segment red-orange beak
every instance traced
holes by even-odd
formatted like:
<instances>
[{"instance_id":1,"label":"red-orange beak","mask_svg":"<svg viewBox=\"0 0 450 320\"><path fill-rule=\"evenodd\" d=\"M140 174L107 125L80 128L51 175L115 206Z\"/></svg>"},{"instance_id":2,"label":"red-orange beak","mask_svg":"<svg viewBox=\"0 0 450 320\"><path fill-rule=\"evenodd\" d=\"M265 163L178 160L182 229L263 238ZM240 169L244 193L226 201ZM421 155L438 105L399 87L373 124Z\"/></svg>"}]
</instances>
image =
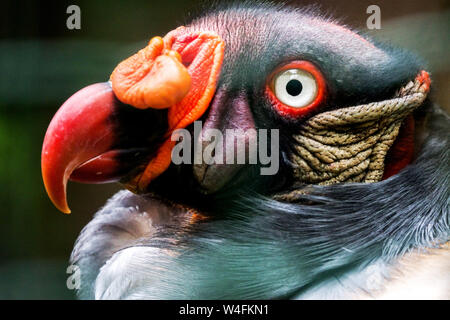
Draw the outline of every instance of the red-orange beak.
<instances>
[{"instance_id":1,"label":"red-orange beak","mask_svg":"<svg viewBox=\"0 0 450 320\"><path fill-rule=\"evenodd\" d=\"M178 28L162 38L154 38L149 42L148 46L118 65L112 74L110 82L91 85L77 92L62 105L50 123L43 144L41 164L44 184L50 198L57 208L65 213L70 213L66 197L66 186L69 179L81 182L94 183L117 181L122 177L133 173L126 185L134 190L144 191L150 182L157 177L170 166L173 143L170 139L171 132L179 128L184 128L203 115L213 97L223 58L224 44L218 35L208 32L186 33L184 28ZM136 166L143 158L147 163L136 173ZM120 115L133 113L133 117L123 120ZM122 132L127 126L133 133ZM144 129L141 123L147 119ZM148 139L156 134L160 137ZM160 125L161 119L165 121L164 125ZM123 126L125 122L136 121Z\"/></svg>"},{"instance_id":2,"label":"red-orange beak","mask_svg":"<svg viewBox=\"0 0 450 320\"><path fill-rule=\"evenodd\" d=\"M65 213L70 213L66 200L66 184L75 169L83 163L100 155L110 149L114 141L113 133L110 126L109 118L113 111L117 101L110 86L106 83L98 83L85 88L76 93L63 104L50 123L44 141L41 162L43 179L48 195L57 208ZM113 170L112 165L109 170Z\"/></svg>"}]
</instances>

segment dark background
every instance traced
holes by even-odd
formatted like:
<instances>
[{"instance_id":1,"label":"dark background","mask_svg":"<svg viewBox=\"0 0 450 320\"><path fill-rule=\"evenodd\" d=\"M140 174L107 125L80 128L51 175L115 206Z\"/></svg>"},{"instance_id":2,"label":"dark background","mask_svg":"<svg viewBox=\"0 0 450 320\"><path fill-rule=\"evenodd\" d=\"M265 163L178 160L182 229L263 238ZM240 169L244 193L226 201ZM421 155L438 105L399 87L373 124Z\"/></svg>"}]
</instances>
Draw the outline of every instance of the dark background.
<instances>
[{"instance_id":1,"label":"dark background","mask_svg":"<svg viewBox=\"0 0 450 320\"><path fill-rule=\"evenodd\" d=\"M7 299L69 299L74 297L74 293L66 288L68 258L77 235L93 214L119 187L115 185L83 185L70 183L68 189L69 201L73 214L65 215L57 211L46 196L40 173L40 151L46 128L57 109L71 94L88 84L105 81L118 63L143 47L152 36L164 34L182 24L186 15L198 11L201 6L198 1L187 0L105 1L9 1L3 1L0 16L0 298ZM449 39L449 2L444 0L358 1L289 1L300 5L318 3L324 11L342 19L348 25L366 31L366 8L373 3L381 7L381 30L371 31L374 36L411 49L428 60L434 82L432 87L437 88L436 100L448 111L450 86ZM66 7L76 3L81 9L81 30L67 30L66 25Z\"/></svg>"}]
</instances>

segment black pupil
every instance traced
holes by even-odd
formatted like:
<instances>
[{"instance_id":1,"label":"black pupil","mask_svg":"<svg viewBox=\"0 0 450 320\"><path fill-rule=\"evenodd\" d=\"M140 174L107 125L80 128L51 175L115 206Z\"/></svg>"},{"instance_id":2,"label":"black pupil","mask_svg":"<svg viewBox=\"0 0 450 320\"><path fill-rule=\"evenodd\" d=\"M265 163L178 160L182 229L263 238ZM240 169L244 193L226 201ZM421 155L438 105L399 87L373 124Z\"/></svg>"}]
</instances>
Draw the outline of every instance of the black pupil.
<instances>
[{"instance_id":1,"label":"black pupil","mask_svg":"<svg viewBox=\"0 0 450 320\"><path fill-rule=\"evenodd\" d=\"M298 80L293 79L288 82L286 86L287 93L292 96L298 96L302 91L303 87L300 81Z\"/></svg>"}]
</instances>

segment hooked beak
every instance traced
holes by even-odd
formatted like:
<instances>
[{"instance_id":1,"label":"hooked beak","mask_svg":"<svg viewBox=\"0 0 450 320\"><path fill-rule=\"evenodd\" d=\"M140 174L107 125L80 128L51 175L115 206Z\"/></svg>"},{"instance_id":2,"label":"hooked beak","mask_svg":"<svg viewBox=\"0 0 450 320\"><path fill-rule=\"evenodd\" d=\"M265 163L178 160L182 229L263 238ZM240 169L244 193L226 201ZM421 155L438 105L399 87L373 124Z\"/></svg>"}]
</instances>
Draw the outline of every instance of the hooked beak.
<instances>
[{"instance_id":1,"label":"hooked beak","mask_svg":"<svg viewBox=\"0 0 450 320\"><path fill-rule=\"evenodd\" d=\"M44 184L49 197L57 208L64 213L71 213L66 198L66 188L68 180L90 183L102 183L123 180L128 188L138 192L144 192L150 182L166 170L171 162L171 150L173 146L170 136L173 131L187 126L202 116L208 107L214 94L223 58L224 44L218 35L210 32L186 33L184 27L179 27L162 38L156 37L149 42L148 46L118 65L111 76L110 82L94 84L77 92L64 103L52 119L45 136L42 150L41 165ZM131 117L120 117L123 113L134 115Z\"/></svg>"},{"instance_id":2,"label":"hooked beak","mask_svg":"<svg viewBox=\"0 0 450 320\"><path fill-rule=\"evenodd\" d=\"M50 198L57 208L65 213L70 213L66 198L66 185L73 172L82 164L108 151L114 143L114 131L111 125L110 117L118 103L108 83L99 83L87 87L79 91L66 101L55 115L50 124L44 139L41 161L42 172L45 188ZM99 171L98 178L105 172L113 176L117 162L112 161Z\"/></svg>"}]
</instances>

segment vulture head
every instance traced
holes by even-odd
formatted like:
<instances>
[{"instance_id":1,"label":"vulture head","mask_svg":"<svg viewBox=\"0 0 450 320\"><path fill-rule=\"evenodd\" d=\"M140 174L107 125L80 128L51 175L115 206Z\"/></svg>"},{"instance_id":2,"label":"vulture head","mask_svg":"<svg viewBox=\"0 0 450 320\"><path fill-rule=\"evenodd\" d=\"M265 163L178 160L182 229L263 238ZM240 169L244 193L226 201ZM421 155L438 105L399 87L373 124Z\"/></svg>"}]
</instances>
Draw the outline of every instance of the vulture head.
<instances>
[{"instance_id":1,"label":"vulture head","mask_svg":"<svg viewBox=\"0 0 450 320\"><path fill-rule=\"evenodd\" d=\"M403 292L395 286L402 261L425 248L445 253L445 243L448 239L449 177L449 119L430 99L431 82L429 73L420 60L408 52L379 43L312 11L265 4L261 5L247 4L212 10L161 37L152 37L147 46L117 66L107 82L91 85L77 92L63 104L49 125L42 149L42 173L46 190L56 207L66 213L70 212L66 197L67 180L89 183L120 182L126 189L113 196L79 235L70 261L80 267L82 278L79 294L83 298L116 299L214 299L333 298L383 297Z\"/></svg>"}]
</instances>

